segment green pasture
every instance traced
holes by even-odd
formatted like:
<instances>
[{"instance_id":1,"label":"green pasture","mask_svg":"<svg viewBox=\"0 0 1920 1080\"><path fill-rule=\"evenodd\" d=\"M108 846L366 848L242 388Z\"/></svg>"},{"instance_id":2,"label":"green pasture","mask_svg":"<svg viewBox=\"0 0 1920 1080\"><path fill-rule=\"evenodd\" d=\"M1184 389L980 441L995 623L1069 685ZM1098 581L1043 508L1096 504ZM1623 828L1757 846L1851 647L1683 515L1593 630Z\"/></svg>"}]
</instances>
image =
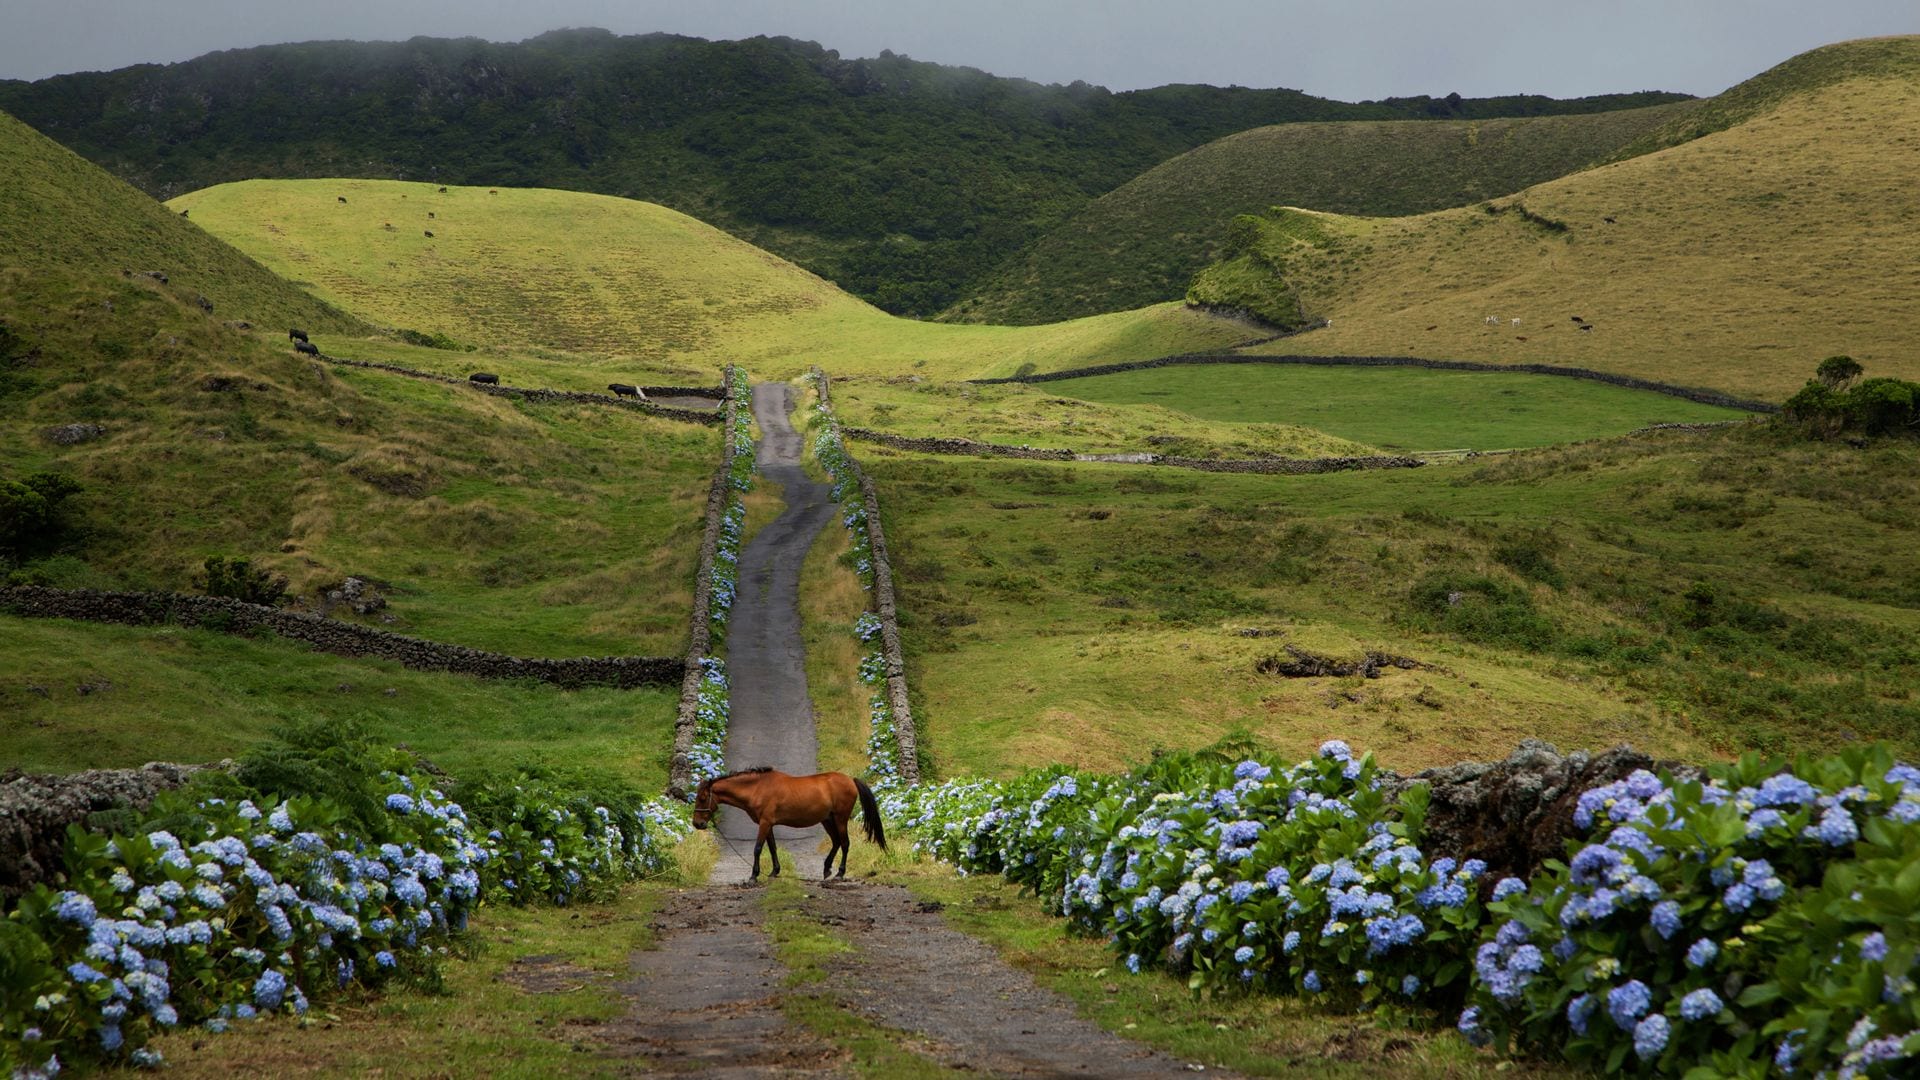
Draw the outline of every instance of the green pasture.
<instances>
[{"instance_id":1,"label":"green pasture","mask_svg":"<svg viewBox=\"0 0 1920 1080\"><path fill-rule=\"evenodd\" d=\"M176 626L130 627L0 615L7 664L0 674L0 744L6 747L4 766L50 772L135 767L152 760L207 762L237 756L289 720L359 720L384 744L404 744L456 775L526 763L598 772L645 789L664 789L678 688L562 690L542 684L413 671L388 661L338 657L266 635L258 638Z\"/></svg>"},{"instance_id":2,"label":"green pasture","mask_svg":"<svg viewBox=\"0 0 1920 1080\"><path fill-rule=\"evenodd\" d=\"M1034 384L1036 389L1057 396L1124 406L1155 406L1211 421L1245 424L1291 424L1394 451L1533 447L1617 435L1656 423L1721 421L1746 418L1751 414L1660 394L1565 377L1498 372L1486 373L1421 369L1239 364L1235 365L1180 365Z\"/></svg>"},{"instance_id":3,"label":"green pasture","mask_svg":"<svg viewBox=\"0 0 1920 1080\"><path fill-rule=\"evenodd\" d=\"M1661 755L1695 759L1755 748L1784 753L1807 743L1882 738L1911 753L1920 715L1920 552L1912 532L1920 518L1920 451L1908 443L1853 447L1802 443L1767 428L1649 435L1509 455L1486 463L1300 477L1198 475L1117 465L942 459L857 447L881 491L923 741L941 775L1000 774L1051 761L1110 769L1159 748L1189 747L1241 728L1305 755L1324 738L1344 738L1402 770L1505 755L1523 737L1588 748L1626 742ZM1422 661L1419 669L1388 668L1378 677L1281 678L1255 668L1290 645L1349 660L1371 649Z\"/></svg>"},{"instance_id":4,"label":"green pasture","mask_svg":"<svg viewBox=\"0 0 1920 1080\"><path fill-rule=\"evenodd\" d=\"M1059 393L1056 383L983 385L931 381L914 377L859 376L834 380L832 391L836 412L843 424L914 437L963 437L978 441L1097 453L1148 451L1211 458L1270 456L1312 457L1375 453L1374 447L1290 423L1246 422L1202 416L1161 403L1102 403L1084 399L1085 395Z\"/></svg>"}]
</instances>

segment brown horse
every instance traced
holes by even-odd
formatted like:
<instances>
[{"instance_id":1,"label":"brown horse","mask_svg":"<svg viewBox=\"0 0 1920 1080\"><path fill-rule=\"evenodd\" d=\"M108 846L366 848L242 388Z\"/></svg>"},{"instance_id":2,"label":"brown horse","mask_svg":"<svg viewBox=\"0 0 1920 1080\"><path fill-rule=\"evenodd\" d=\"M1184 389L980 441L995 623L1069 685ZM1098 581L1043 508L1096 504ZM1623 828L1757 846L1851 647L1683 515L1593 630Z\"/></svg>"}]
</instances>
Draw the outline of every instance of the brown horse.
<instances>
[{"instance_id":1,"label":"brown horse","mask_svg":"<svg viewBox=\"0 0 1920 1080\"><path fill-rule=\"evenodd\" d=\"M837 771L796 777L762 766L702 781L696 789L692 825L704 830L721 805L732 805L745 811L758 827L751 880L758 879L762 846L772 852L772 877L780 874L777 845L772 836L772 826L806 827L823 824L832 842L823 867L823 879L832 875L834 855L840 854L839 877L844 877L850 841L850 821L856 796L860 804L866 837L886 851L886 843L878 805L872 792L864 782Z\"/></svg>"}]
</instances>

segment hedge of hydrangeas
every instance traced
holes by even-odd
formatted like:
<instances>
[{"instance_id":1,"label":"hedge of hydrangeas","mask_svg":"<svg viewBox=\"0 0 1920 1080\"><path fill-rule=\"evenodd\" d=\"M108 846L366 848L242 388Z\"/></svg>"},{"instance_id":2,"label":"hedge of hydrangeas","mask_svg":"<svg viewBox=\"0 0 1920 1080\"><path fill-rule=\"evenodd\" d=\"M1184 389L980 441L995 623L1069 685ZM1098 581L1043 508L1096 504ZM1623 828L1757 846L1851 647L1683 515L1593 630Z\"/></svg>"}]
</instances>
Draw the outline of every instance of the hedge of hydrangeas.
<instances>
[{"instance_id":1,"label":"hedge of hydrangeas","mask_svg":"<svg viewBox=\"0 0 1920 1080\"><path fill-rule=\"evenodd\" d=\"M336 803L320 798L165 796L155 812L182 827L108 836L70 829L63 888L37 886L0 921L0 1067L17 1077L52 1076L64 1062L101 1059L151 1066L161 1063L146 1043L160 1031L194 1025L218 1033L232 1022L278 1013L304 1014L311 1000L349 985L376 986L404 970L428 967L481 902L541 898L562 904L607 883L660 871L671 863L670 848L687 831L681 810L657 803L616 811L531 781L480 793L488 806L485 827L423 778L389 773L383 811L371 829Z\"/></svg>"},{"instance_id":2,"label":"hedge of hydrangeas","mask_svg":"<svg viewBox=\"0 0 1920 1080\"><path fill-rule=\"evenodd\" d=\"M1706 783L1676 783L1646 772L1584 794L1568 860L1548 863L1532 880L1487 880L1484 865L1422 850L1428 789L1412 784L1389 798L1371 760L1335 740L1309 761L1286 765L1261 754L1173 754L1127 776L1100 776L1049 768L1009 782L964 780L895 791L882 804L917 836L916 846L968 873L997 873L1028 888L1081 929L1106 937L1129 970L1172 969L1198 990L1240 989L1318 996L1345 1007L1419 1006L1453 1016L1472 1041L1565 1058L1604 1070L1659 1075L1897 1076L1920 1055L1920 1000L1913 970L1920 951L1920 773L1868 748L1783 768L1753 759L1712 770Z\"/></svg>"},{"instance_id":3,"label":"hedge of hydrangeas","mask_svg":"<svg viewBox=\"0 0 1920 1080\"><path fill-rule=\"evenodd\" d=\"M751 431L751 393L745 370L733 365L727 371L730 393L727 407L731 410L733 443L728 476L729 492L719 529L711 577L709 616L711 643L723 642L732 607L737 595L738 568L746 509L743 496L751 487L755 469L755 454ZM693 785L725 773L725 745L730 715L730 689L724 661L708 655L700 660L703 676L697 698L695 736L689 752Z\"/></svg>"}]
</instances>

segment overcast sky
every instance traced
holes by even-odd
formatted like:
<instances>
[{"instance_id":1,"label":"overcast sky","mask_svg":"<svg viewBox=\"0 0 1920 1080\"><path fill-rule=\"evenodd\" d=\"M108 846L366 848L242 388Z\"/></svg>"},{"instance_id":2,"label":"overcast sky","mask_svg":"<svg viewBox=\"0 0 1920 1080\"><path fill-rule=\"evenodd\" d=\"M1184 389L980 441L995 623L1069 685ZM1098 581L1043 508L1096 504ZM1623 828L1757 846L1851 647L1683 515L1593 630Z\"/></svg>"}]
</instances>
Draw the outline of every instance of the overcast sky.
<instances>
[{"instance_id":1,"label":"overcast sky","mask_svg":"<svg viewBox=\"0 0 1920 1080\"><path fill-rule=\"evenodd\" d=\"M1180 82L1295 88L1342 100L1456 91L1471 97L1529 91L1561 97L1652 88L1709 95L1810 47L1856 37L1920 32L1920 0L1536 0L1528 4L1482 0L530 0L0 0L0 77L34 79L65 72L179 61L220 49L315 39L397 40L422 35L514 41L565 26L599 26L620 33L663 31L713 38L783 35L814 40L851 58L885 50L1047 82L1083 80L1120 90Z\"/></svg>"}]
</instances>

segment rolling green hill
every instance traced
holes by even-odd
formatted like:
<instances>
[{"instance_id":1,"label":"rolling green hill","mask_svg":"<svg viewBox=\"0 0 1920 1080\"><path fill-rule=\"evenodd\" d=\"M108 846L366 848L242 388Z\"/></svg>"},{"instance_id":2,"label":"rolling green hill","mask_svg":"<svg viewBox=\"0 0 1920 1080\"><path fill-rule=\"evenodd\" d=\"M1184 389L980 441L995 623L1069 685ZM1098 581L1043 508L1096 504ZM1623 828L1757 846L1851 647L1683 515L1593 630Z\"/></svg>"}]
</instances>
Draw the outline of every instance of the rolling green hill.
<instances>
[{"instance_id":1,"label":"rolling green hill","mask_svg":"<svg viewBox=\"0 0 1920 1080\"><path fill-rule=\"evenodd\" d=\"M1307 123L1268 126L1231 135L1166 161L1095 200L1022 250L947 316L972 321L1030 323L1135 307L1181 297L1196 272L1222 255L1231 219L1281 204L1350 214L1403 215L1460 206L1555 178L1604 159L1618 148L1695 110L1696 101L1611 112L1521 119Z\"/></svg>"},{"instance_id":2,"label":"rolling green hill","mask_svg":"<svg viewBox=\"0 0 1920 1080\"><path fill-rule=\"evenodd\" d=\"M568 30L514 44L423 38L395 43L314 42L214 53L183 63L0 84L0 106L161 199L224 182L261 177L380 177L472 185L564 188L650 200L695 215L791 259L890 311L930 315L952 304L974 280L1071 211L1170 156L1247 127L1302 120L1460 118L1606 110L1674 100L1670 94L1623 94L1576 100L1412 98L1349 105L1286 90L1174 86L1118 94L1082 83L1048 86L893 55L848 60L813 43L774 38L714 42L662 34L622 37L599 30Z\"/></svg>"},{"instance_id":3,"label":"rolling green hill","mask_svg":"<svg viewBox=\"0 0 1920 1080\"><path fill-rule=\"evenodd\" d=\"M572 350L565 357L488 360L510 383L596 387L639 368L717 371L724 363L740 362L759 376L791 376L816 363L834 372L918 372L960 378L995 368L1052 367L1229 346L1260 335L1258 328L1172 304L1040 327L960 326L920 322L889 315L790 263L677 211L641 202L567 191L469 188L393 181L307 180L239 182L185 195L168 204L275 270L375 324L443 334L464 343ZM384 341L332 342L326 348L342 355L391 349ZM472 368L463 353L443 353L439 363L456 375ZM434 364L417 349L408 362Z\"/></svg>"},{"instance_id":4,"label":"rolling green hill","mask_svg":"<svg viewBox=\"0 0 1920 1080\"><path fill-rule=\"evenodd\" d=\"M297 289L231 247L9 115L0 112L0 189L8 193L0 203L0 268L16 268L35 274L120 275L122 270L163 272L184 295L205 295L213 304L213 314L220 320L247 320L284 328L290 324L325 331L365 330L364 325Z\"/></svg>"},{"instance_id":5,"label":"rolling green hill","mask_svg":"<svg viewBox=\"0 0 1920 1080\"><path fill-rule=\"evenodd\" d=\"M1778 400L1800 386L1819 357L1849 353L1875 373L1912 378L1920 369L1913 343L1913 298L1920 290L1920 187L1913 182L1920 139L1920 36L1841 44L1822 49L1728 93L1751 118L1676 146L1549 182L1480 205L1407 218L1358 218L1293 209L1238 220L1235 254L1201 273L1189 295L1193 302L1255 312L1280 324L1330 318L1333 325L1258 347L1257 351L1543 362L1599 369Z\"/></svg>"}]
</instances>

